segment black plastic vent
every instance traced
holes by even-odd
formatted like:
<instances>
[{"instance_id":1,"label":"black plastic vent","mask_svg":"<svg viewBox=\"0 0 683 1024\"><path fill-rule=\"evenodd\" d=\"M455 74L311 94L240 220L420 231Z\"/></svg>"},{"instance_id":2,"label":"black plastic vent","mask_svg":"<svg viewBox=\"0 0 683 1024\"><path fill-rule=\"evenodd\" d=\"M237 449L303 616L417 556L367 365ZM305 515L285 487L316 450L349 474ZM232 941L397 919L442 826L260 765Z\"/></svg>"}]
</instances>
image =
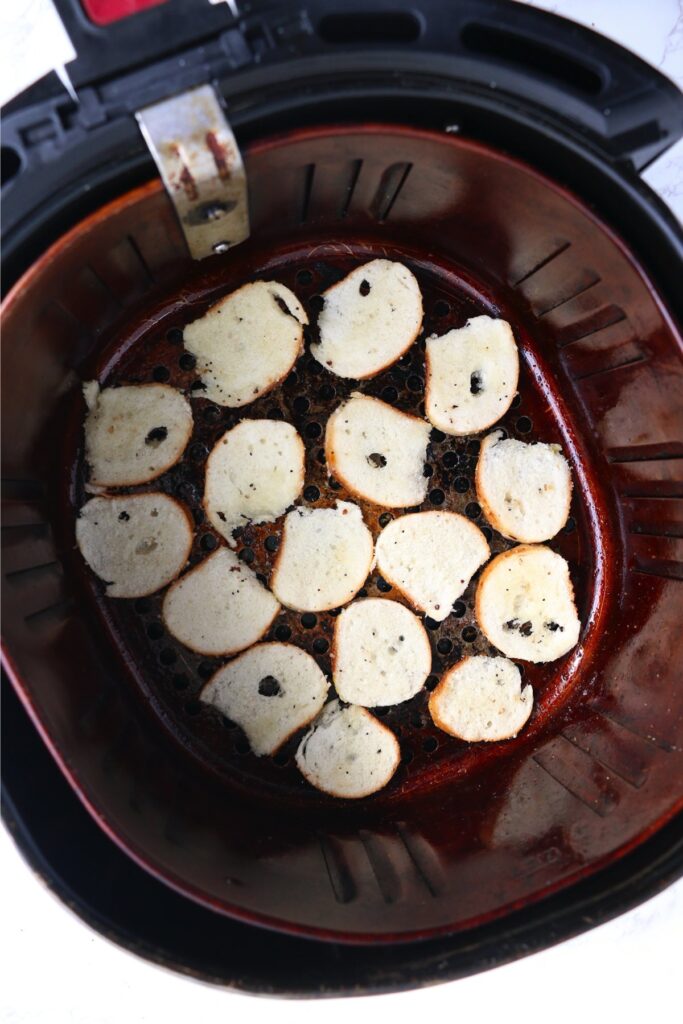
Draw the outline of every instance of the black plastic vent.
<instances>
[{"instance_id":1,"label":"black plastic vent","mask_svg":"<svg viewBox=\"0 0 683 1024\"><path fill-rule=\"evenodd\" d=\"M407 11L393 11L380 12L354 11L354 12L330 14L324 16L318 23L318 33L325 42L333 44L355 44L374 43L378 44L415 42L420 37L422 30L421 22L415 14Z\"/></svg>"},{"instance_id":2,"label":"black plastic vent","mask_svg":"<svg viewBox=\"0 0 683 1024\"><path fill-rule=\"evenodd\" d=\"M461 41L467 49L475 53L499 59L509 64L516 64L525 72L537 72L549 79L587 95L596 96L602 92L605 84L597 71L562 51L538 42L527 36L522 36L508 30L479 23L471 23L462 28Z\"/></svg>"}]
</instances>

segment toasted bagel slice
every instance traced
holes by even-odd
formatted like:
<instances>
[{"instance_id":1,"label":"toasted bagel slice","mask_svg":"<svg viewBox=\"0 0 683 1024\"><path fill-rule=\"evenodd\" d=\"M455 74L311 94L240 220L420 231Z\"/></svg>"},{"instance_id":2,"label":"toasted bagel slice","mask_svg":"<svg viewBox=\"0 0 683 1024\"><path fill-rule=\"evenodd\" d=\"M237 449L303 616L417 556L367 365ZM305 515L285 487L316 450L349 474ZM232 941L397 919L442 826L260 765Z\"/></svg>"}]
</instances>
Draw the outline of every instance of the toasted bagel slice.
<instances>
[{"instance_id":1,"label":"toasted bagel slice","mask_svg":"<svg viewBox=\"0 0 683 1024\"><path fill-rule=\"evenodd\" d=\"M280 548L270 583L273 593L283 605L301 611L318 611L336 608L350 601L362 586L372 565L373 553L372 535L364 523L359 507L354 504L338 501L335 508L295 508L286 516Z\"/></svg>"},{"instance_id":2,"label":"toasted bagel slice","mask_svg":"<svg viewBox=\"0 0 683 1024\"><path fill-rule=\"evenodd\" d=\"M354 494L383 507L405 507L420 504L426 496L427 480L424 475L424 466L430 431L429 424L416 417L397 410L375 398L355 393L329 417L326 429L325 442L326 461L330 472Z\"/></svg>"},{"instance_id":3,"label":"toasted bagel slice","mask_svg":"<svg viewBox=\"0 0 683 1024\"><path fill-rule=\"evenodd\" d=\"M429 511L404 515L388 524L377 539L375 562L385 580L395 586L415 608L437 621L443 621L451 612L453 603L463 594L475 572L488 560L490 553L487 541L480 529L467 518L458 514L444 511Z\"/></svg>"},{"instance_id":4,"label":"toasted bagel slice","mask_svg":"<svg viewBox=\"0 0 683 1024\"><path fill-rule=\"evenodd\" d=\"M356 706L344 706L334 699L326 705L302 740L296 754L296 763L303 776L316 788L335 797L353 799L362 798L378 791L390 781L400 762L400 747L393 733L364 708Z\"/></svg>"},{"instance_id":5,"label":"toasted bagel slice","mask_svg":"<svg viewBox=\"0 0 683 1024\"><path fill-rule=\"evenodd\" d=\"M376 259L357 268L323 294L324 305L318 319L320 341L311 345L311 352L320 363L333 373L344 378L363 379L373 377L400 358L414 342L421 328L423 311L421 294L417 281L409 269L400 263L383 259Z\"/></svg>"},{"instance_id":6,"label":"toasted bagel slice","mask_svg":"<svg viewBox=\"0 0 683 1024\"><path fill-rule=\"evenodd\" d=\"M464 658L446 672L430 697L429 710L435 724L449 734L469 742L498 741L516 736L526 723L533 708L533 689L528 685L522 687L520 670L513 662L501 657L472 656Z\"/></svg>"},{"instance_id":7,"label":"toasted bagel slice","mask_svg":"<svg viewBox=\"0 0 683 1024\"><path fill-rule=\"evenodd\" d=\"M88 408L85 424L85 459L90 468L89 484L97 488L133 486L156 479L177 462L185 449L193 429L193 419L190 404L182 394L168 385L156 383L105 388L101 390L96 381L89 381L82 387Z\"/></svg>"},{"instance_id":8,"label":"toasted bagel slice","mask_svg":"<svg viewBox=\"0 0 683 1024\"><path fill-rule=\"evenodd\" d=\"M476 593L475 613L480 626L491 643L509 657L538 663L552 661L565 654L575 646L579 638L580 624L574 600L574 593L567 562L559 555L543 545L520 545L498 555L483 571Z\"/></svg>"},{"instance_id":9,"label":"toasted bagel slice","mask_svg":"<svg viewBox=\"0 0 683 1024\"><path fill-rule=\"evenodd\" d=\"M162 619L169 632L184 645L197 653L213 656L234 654L256 643L268 629L279 610L278 602L250 569L229 549L220 547L177 581L166 593L162 608Z\"/></svg>"},{"instance_id":10,"label":"toasted bagel slice","mask_svg":"<svg viewBox=\"0 0 683 1024\"><path fill-rule=\"evenodd\" d=\"M197 370L204 385L201 395L222 406L242 407L274 388L289 372L303 349L303 331L308 319L301 303L289 289L275 281L257 281L246 285L220 300L201 317L184 328L184 346L196 359Z\"/></svg>"},{"instance_id":11,"label":"toasted bagel slice","mask_svg":"<svg viewBox=\"0 0 683 1024\"><path fill-rule=\"evenodd\" d=\"M571 500L572 484L570 468L558 445L541 443L529 444L513 439L504 439L502 432L495 431L482 441L475 477L478 500L490 524L506 537L527 543L534 543L550 539L566 524Z\"/></svg>"},{"instance_id":12,"label":"toasted bagel slice","mask_svg":"<svg viewBox=\"0 0 683 1024\"><path fill-rule=\"evenodd\" d=\"M105 582L107 596L114 598L135 598L149 595L164 587L180 573L187 562L192 544L193 530L189 514L181 503L162 493L143 493L112 497L96 497L89 500L80 510L76 523L76 539L84 559L95 574Z\"/></svg>"},{"instance_id":13,"label":"toasted bagel slice","mask_svg":"<svg viewBox=\"0 0 683 1024\"><path fill-rule=\"evenodd\" d=\"M516 393L519 370L518 352L511 328L506 321L485 316L479 316L469 320L464 327L452 330L440 337L432 336L426 341L426 383L425 406L427 417L434 426L450 435L466 435L484 430L499 420L508 409Z\"/></svg>"},{"instance_id":14,"label":"toasted bagel slice","mask_svg":"<svg viewBox=\"0 0 683 1024\"><path fill-rule=\"evenodd\" d=\"M275 521L298 497L304 485L305 448L300 437L293 425L277 420L243 420L220 438L209 455L206 465L204 497L204 508L213 527L226 538L229 545L235 547L233 532L250 521L257 524Z\"/></svg>"},{"instance_id":15,"label":"toasted bagel slice","mask_svg":"<svg viewBox=\"0 0 683 1024\"><path fill-rule=\"evenodd\" d=\"M422 688L431 668L431 647L424 627L416 615L403 605L389 599L371 598L355 602L345 608L336 620L333 653L333 677L338 696L342 701L367 707L395 705L409 699Z\"/></svg>"},{"instance_id":16,"label":"toasted bagel slice","mask_svg":"<svg viewBox=\"0 0 683 1024\"><path fill-rule=\"evenodd\" d=\"M296 731L310 723L322 708L329 688L329 683L313 657L293 644L273 643L259 644L242 653L218 670L204 687L200 695L202 701L215 707L244 730L253 752L257 755L274 754Z\"/></svg>"}]
</instances>

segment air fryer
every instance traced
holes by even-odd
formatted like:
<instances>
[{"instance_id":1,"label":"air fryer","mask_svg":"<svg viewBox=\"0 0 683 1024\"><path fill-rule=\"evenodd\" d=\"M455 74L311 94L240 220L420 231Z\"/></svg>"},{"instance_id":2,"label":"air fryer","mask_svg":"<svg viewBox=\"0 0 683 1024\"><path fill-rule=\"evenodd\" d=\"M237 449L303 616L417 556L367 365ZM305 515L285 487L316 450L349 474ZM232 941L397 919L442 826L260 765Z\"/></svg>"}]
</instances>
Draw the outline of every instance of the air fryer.
<instances>
[{"instance_id":1,"label":"air fryer","mask_svg":"<svg viewBox=\"0 0 683 1024\"><path fill-rule=\"evenodd\" d=\"M5 124L5 274L2 473L4 492L3 554L4 658L9 677L58 765L98 824L133 860L177 892L223 915L287 933L333 942L391 944L464 933L580 885L671 824L680 808L683 731L680 608L683 484L681 427L680 230L638 173L683 133L683 99L672 84L627 52L584 29L534 10L500 2L366 4L355 10L326 3L222 5L168 2L96 28L76 2L59 5L80 57L70 68L78 106L48 80L10 105ZM293 288L315 321L320 293L355 266L378 255L402 261L417 274L426 305L423 335L408 354L365 387L406 411L424 412L424 336L456 327L480 312L504 317L514 325L522 359L519 395L501 424L512 437L560 442L571 461L575 485L570 520L551 545L570 561L583 628L579 646L558 662L523 669L536 694L532 720L517 738L496 744L465 744L436 730L426 709L429 689L461 654L490 652L473 616L473 583L446 622L428 624L435 665L426 689L410 702L380 712L401 743L402 764L388 788L362 801L336 801L308 787L293 764L294 739L271 761L254 757L240 731L198 700L199 689L220 662L195 656L172 640L159 620L161 594L135 601L107 601L75 550L74 519L84 496L81 382L167 381L191 395L196 423L186 459L154 484L185 502L195 515L194 565L221 541L201 516L203 466L213 442L240 417L205 400L182 346L182 329L220 296L266 274ZM241 150L248 189L249 238L212 245L212 255L193 261L173 200L173 182L162 184L134 114L208 83L220 99ZM347 494L326 471L322 441L326 417L356 385L330 375L306 351L282 386L249 406L249 414L286 418L298 427L307 447L307 503L317 507ZM451 508L487 529L494 554L510 545L487 527L472 487L479 437L449 439L436 432L430 441L428 507ZM295 639L328 670L333 616L322 612L308 621L283 608L266 639ZM239 554L266 578L273 560L272 528L249 527L239 539ZM365 507L366 522L377 535L387 512ZM386 594L386 584L373 572L364 587L368 595Z\"/></svg>"}]
</instances>

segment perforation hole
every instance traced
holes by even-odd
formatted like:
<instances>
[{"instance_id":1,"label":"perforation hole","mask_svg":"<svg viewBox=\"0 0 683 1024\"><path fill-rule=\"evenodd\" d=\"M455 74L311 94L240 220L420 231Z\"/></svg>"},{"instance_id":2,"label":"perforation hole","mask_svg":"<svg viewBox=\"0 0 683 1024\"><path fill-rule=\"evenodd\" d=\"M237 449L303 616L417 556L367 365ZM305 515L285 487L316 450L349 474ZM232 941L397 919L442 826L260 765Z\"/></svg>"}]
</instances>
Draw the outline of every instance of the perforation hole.
<instances>
[{"instance_id":1,"label":"perforation hole","mask_svg":"<svg viewBox=\"0 0 683 1024\"><path fill-rule=\"evenodd\" d=\"M184 339L183 330L179 328L170 328L166 333L166 340L172 344L178 344L182 343Z\"/></svg>"},{"instance_id":2,"label":"perforation hole","mask_svg":"<svg viewBox=\"0 0 683 1024\"><path fill-rule=\"evenodd\" d=\"M382 400L386 402L391 404L397 401L398 397L398 391L393 387L386 387L381 391L381 396Z\"/></svg>"},{"instance_id":3,"label":"perforation hole","mask_svg":"<svg viewBox=\"0 0 683 1024\"><path fill-rule=\"evenodd\" d=\"M443 504L445 499L445 495L443 491L438 488L434 488L429 494L429 498L430 502L434 505L439 506Z\"/></svg>"},{"instance_id":4,"label":"perforation hole","mask_svg":"<svg viewBox=\"0 0 683 1024\"><path fill-rule=\"evenodd\" d=\"M304 497L307 502L316 502L320 497L320 493L319 489L315 486L312 485L305 488L304 493Z\"/></svg>"},{"instance_id":5,"label":"perforation hole","mask_svg":"<svg viewBox=\"0 0 683 1024\"><path fill-rule=\"evenodd\" d=\"M255 558L255 554L252 548L248 547L244 547L239 553L238 556L241 560L247 564L252 564Z\"/></svg>"},{"instance_id":6,"label":"perforation hole","mask_svg":"<svg viewBox=\"0 0 683 1024\"><path fill-rule=\"evenodd\" d=\"M320 423L316 422L310 422L305 428L305 434L307 438L312 439L317 439L322 433L322 428Z\"/></svg>"},{"instance_id":7,"label":"perforation hole","mask_svg":"<svg viewBox=\"0 0 683 1024\"><path fill-rule=\"evenodd\" d=\"M283 624L278 626L275 631L275 636L278 641L285 642L291 638L292 632L289 626Z\"/></svg>"},{"instance_id":8,"label":"perforation hole","mask_svg":"<svg viewBox=\"0 0 683 1024\"><path fill-rule=\"evenodd\" d=\"M297 272L296 276L296 280L298 284L303 285L307 285L312 282L313 276L312 272L306 269L302 269Z\"/></svg>"},{"instance_id":9,"label":"perforation hole","mask_svg":"<svg viewBox=\"0 0 683 1024\"><path fill-rule=\"evenodd\" d=\"M477 630L474 626L468 625L463 629L461 634L462 638L466 643L470 643L474 642L477 638Z\"/></svg>"},{"instance_id":10,"label":"perforation hole","mask_svg":"<svg viewBox=\"0 0 683 1024\"><path fill-rule=\"evenodd\" d=\"M152 376L154 381L160 383L166 383L170 378L170 372L165 366L159 365L153 369Z\"/></svg>"},{"instance_id":11,"label":"perforation hole","mask_svg":"<svg viewBox=\"0 0 683 1024\"><path fill-rule=\"evenodd\" d=\"M280 542L278 537L274 535L269 535L265 540L264 545L265 549L269 552L274 552L278 550Z\"/></svg>"},{"instance_id":12,"label":"perforation hole","mask_svg":"<svg viewBox=\"0 0 683 1024\"><path fill-rule=\"evenodd\" d=\"M318 654L325 654L329 649L329 642L324 638L320 637L316 638L313 644L313 650Z\"/></svg>"},{"instance_id":13,"label":"perforation hole","mask_svg":"<svg viewBox=\"0 0 683 1024\"><path fill-rule=\"evenodd\" d=\"M293 405L294 411L300 414L306 413L310 408L310 401L307 397L303 396L299 396L294 400Z\"/></svg>"},{"instance_id":14,"label":"perforation hole","mask_svg":"<svg viewBox=\"0 0 683 1024\"><path fill-rule=\"evenodd\" d=\"M464 601L459 600L454 603L452 612L455 617L460 618L464 617L467 611L467 607Z\"/></svg>"},{"instance_id":15,"label":"perforation hole","mask_svg":"<svg viewBox=\"0 0 683 1024\"><path fill-rule=\"evenodd\" d=\"M147 636L152 640L157 640L161 639L164 635L164 630L162 626L156 622L152 622L147 628Z\"/></svg>"},{"instance_id":16,"label":"perforation hole","mask_svg":"<svg viewBox=\"0 0 683 1024\"><path fill-rule=\"evenodd\" d=\"M209 679L214 673L214 667L212 663L203 661L198 664L197 671L200 677L205 680Z\"/></svg>"},{"instance_id":17,"label":"perforation hole","mask_svg":"<svg viewBox=\"0 0 683 1024\"><path fill-rule=\"evenodd\" d=\"M470 482L468 478L463 476L459 476L455 478L453 486L458 493L463 493L467 492L470 488Z\"/></svg>"},{"instance_id":18,"label":"perforation hole","mask_svg":"<svg viewBox=\"0 0 683 1024\"><path fill-rule=\"evenodd\" d=\"M306 629L311 629L315 627L317 623L317 618L315 614L310 612L305 612L301 617L301 622L302 626Z\"/></svg>"},{"instance_id":19,"label":"perforation hole","mask_svg":"<svg viewBox=\"0 0 683 1024\"><path fill-rule=\"evenodd\" d=\"M516 428L519 433L525 434L530 432L532 428L533 424L531 419L526 416L521 416L516 422Z\"/></svg>"},{"instance_id":20,"label":"perforation hole","mask_svg":"<svg viewBox=\"0 0 683 1024\"><path fill-rule=\"evenodd\" d=\"M467 517L473 520L477 519L481 514L481 508L477 502L471 502L466 505L465 509L465 513Z\"/></svg>"},{"instance_id":21,"label":"perforation hole","mask_svg":"<svg viewBox=\"0 0 683 1024\"><path fill-rule=\"evenodd\" d=\"M443 638L438 641L437 646L437 650L440 654L445 655L449 653L452 649L453 643L447 638Z\"/></svg>"},{"instance_id":22,"label":"perforation hole","mask_svg":"<svg viewBox=\"0 0 683 1024\"><path fill-rule=\"evenodd\" d=\"M196 366L196 357L189 353L185 353L179 357L179 364L181 368L186 371L192 371Z\"/></svg>"},{"instance_id":23,"label":"perforation hole","mask_svg":"<svg viewBox=\"0 0 683 1024\"><path fill-rule=\"evenodd\" d=\"M188 453L191 460L197 462L201 461L207 453L207 448L202 442L195 442L189 447Z\"/></svg>"},{"instance_id":24,"label":"perforation hole","mask_svg":"<svg viewBox=\"0 0 683 1024\"><path fill-rule=\"evenodd\" d=\"M206 533L202 537L200 543L202 550L209 552L213 551L217 547L218 543L217 539L211 534Z\"/></svg>"},{"instance_id":25,"label":"perforation hole","mask_svg":"<svg viewBox=\"0 0 683 1024\"><path fill-rule=\"evenodd\" d=\"M444 317L449 314L451 309L450 304L446 300L440 299L435 302L433 309L434 315L438 317Z\"/></svg>"},{"instance_id":26,"label":"perforation hole","mask_svg":"<svg viewBox=\"0 0 683 1024\"><path fill-rule=\"evenodd\" d=\"M428 692L433 692L437 686L439 682L439 677L436 675L429 675L426 681L425 686Z\"/></svg>"},{"instance_id":27,"label":"perforation hole","mask_svg":"<svg viewBox=\"0 0 683 1024\"><path fill-rule=\"evenodd\" d=\"M427 753L431 753L435 751L438 747L438 740L434 737L427 737L422 744L422 749Z\"/></svg>"}]
</instances>

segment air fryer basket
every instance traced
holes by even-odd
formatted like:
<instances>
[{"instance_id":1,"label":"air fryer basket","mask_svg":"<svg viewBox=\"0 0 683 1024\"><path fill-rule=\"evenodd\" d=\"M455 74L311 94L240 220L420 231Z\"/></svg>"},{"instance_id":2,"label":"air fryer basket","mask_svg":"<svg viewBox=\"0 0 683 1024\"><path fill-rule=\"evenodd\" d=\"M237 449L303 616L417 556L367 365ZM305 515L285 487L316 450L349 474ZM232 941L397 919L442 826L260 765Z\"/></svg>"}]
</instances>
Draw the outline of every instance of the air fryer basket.
<instances>
[{"instance_id":1,"label":"air fryer basket","mask_svg":"<svg viewBox=\"0 0 683 1024\"><path fill-rule=\"evenodd\" d=\"M61 766L105 830L143 866L185 894L226 913L291 931L349 941L404 940L483 922L571 883L625 852L672 817L680 803L683 726L680 623L682 447L680 337L642 267L599 218L570 194L518 160L463 138L395 126L369 125L303 129L250 145L246 153L253 237L235 251L196 266L189 261L169 200L156 180L101 209L59 241L22 279L7 300L4 335L3 472L9 493L3 533L6 658L14 682ZM351 267L378 254L405 261L418 275L425 297L425 332L459 325L477 311L503 315L515 325L523 361L519 401L502 423L511 435L560 441L572 462L576 487L569 529L552 542L570 561L584 628L578 649L553 665L524 668L537 696L533 719L517 740L487 746L462 744L432 729L423 694L383 718L400 736L404 761L388 789L360 803L333 801L307 788L291 765L291 744L272 763L252 756L239 733L197 702L197 691L215 663L191 656L162 633L158 597L135 602L105 602L74 548L74 509L82 498L80 468L81 380L165 380L191 390L196 377L178 342L181 328L217 296L254 277L273 276L294 288L314 314L317 294ZM304 354L283 386L248 411L290 417L307 439L307 503L327 504L345 493L329 484L320 452L325 418L350 388ZM196 426L186 466L169 471L159 484L194 508L198 527L193 562L218 542L201 518L201 470L208 446L237 418L193 390ZM430 501L479 518L471 481L477 443L437 436L429 447ZM487 651L472 619L472 585L456 615L432 633L436 675L463 651ZM424 385L421 344L395 367L364 387L407 409L419 409ZM272 637L294 636L328 667L326 648L334 618L321 613L311 629L285 611L273 626ZM241 538L242 556L266 574L273 530L251 528ZM366 590L382 593L383 582L373 575ZM364 510L377 532L381 510Z\"/></svg>"}]
</instances>

